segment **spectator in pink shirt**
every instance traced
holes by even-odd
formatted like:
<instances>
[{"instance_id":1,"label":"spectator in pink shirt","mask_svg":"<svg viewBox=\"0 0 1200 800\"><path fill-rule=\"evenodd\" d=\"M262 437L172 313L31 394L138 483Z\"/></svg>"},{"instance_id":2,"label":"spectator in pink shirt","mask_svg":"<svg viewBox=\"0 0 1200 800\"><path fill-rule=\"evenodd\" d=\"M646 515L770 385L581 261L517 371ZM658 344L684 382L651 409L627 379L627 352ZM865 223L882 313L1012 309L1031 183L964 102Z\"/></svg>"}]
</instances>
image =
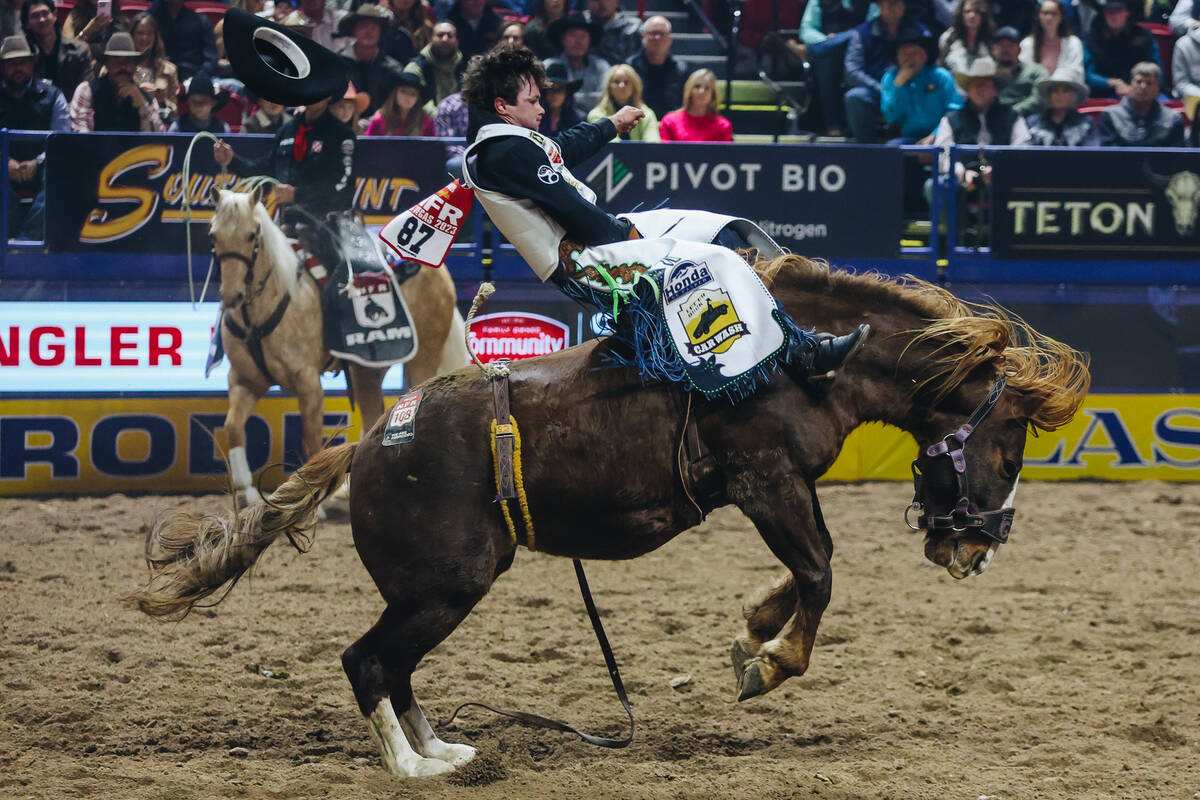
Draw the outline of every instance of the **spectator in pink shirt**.
<instances>
[{"instance_id":1,"label":"spectator in pink shirt","mask_svg":"<svg viewBox=\"0 0 1200 800\"><path fill-rule=\"evenodd\" d=\"M371 118L366 130L366 136L435 136L434 119L425 113L421 106L421 80L419 76L406 72L396 76L390 90L380 108Z\"/></svg>"},{"instance_id":2,"label":"spectator in pink shirt","mask_svg":"<svg viewBox=\"0 0 1200 800\"><path fill-rule=\"evenodd\" d=\"M686 81L683 89L682 108L665 114L660 124L660 136L662 141L723 142L732 141L732 127L730 121L717 113L721 98L714 73L707 69L701 69L692 73Z\"/></svg>"}]
</instances>

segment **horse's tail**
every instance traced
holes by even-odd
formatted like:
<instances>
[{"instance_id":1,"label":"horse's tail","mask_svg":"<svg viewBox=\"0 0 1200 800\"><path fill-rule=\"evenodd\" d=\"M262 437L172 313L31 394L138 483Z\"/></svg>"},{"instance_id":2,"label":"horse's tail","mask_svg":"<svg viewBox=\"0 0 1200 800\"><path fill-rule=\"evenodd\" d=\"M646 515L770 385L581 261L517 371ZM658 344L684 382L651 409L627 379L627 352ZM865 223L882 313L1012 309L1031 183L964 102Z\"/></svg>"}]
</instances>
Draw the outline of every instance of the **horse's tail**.
<instances>
[{"instance_id":1,"label":"horse's tail","mask_svg":"<svg viewBox=\"0 0 1200 800\"><path fill-rule=\"evenodd\" d=\"M151 616L183 619L199 601L226 587L225 592L213 604L220 602L243 574L251 568L263 551L281 536L285 536L301 552L306 552L311 544L311 531L316 522L319 504L342 484L357 444L348 443L321 451L302 466L263 502L244 509L235 515L199 515L189 512L179 512L158 520L147 535L145 555L152 575L146 586L128 598L142 611Z\"/></svg>"}]
</instances>

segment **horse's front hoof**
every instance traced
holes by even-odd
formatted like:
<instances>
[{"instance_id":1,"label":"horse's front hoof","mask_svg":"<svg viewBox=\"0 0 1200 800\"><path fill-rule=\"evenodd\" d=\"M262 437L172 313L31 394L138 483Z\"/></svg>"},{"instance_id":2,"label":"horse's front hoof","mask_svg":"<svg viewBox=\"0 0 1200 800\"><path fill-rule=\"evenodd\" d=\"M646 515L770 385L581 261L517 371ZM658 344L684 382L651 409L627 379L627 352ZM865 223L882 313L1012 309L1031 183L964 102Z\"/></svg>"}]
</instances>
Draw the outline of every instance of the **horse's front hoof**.
<instances>
[{"instance_id":1,"label":"horse's front hoof","mask_svg":"<svg viewBox=\"0 0 1200 800\"><path fill-rule=\"evenodd\" d=\"M730 653L732 665L735 677L740 683L744 672L746 664L752 657L742 640L738 639L733 642Z\"/></svg>"},{"instance_id":2,"label":"horse's front hoof","mask_svg":"<svg viewBox=\"0 0 1200 800\"><path fill-rule=\"evenodd\" d=\"M761 657L754 657L746 661L743 670L738 677L738 701L741 702L766 693L778 686L785 678L781 670L769 659Z\"/></svg>"}]
</instances>

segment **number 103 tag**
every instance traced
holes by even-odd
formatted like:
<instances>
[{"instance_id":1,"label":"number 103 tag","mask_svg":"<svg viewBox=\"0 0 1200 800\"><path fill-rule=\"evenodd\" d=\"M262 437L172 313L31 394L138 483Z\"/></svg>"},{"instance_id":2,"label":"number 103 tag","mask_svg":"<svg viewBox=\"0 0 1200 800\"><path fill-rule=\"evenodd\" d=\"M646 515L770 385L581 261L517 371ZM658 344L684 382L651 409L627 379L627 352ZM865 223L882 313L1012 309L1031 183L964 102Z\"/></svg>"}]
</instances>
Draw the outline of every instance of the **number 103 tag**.
<instances>
[{"instance_id":1,"label":"number 103 tag","mask_svg":"<svg viewBox=\"0 0 1200 800\"><path fill-rule=\"evenodd\" d=\"M463 223L473 204L474 198L471 189L462 185L456 180L398 215L381 230L379 235L382 241L403 258L434 267L441 267L449 250L461 231Z\"/></svg>"}]
</instances>

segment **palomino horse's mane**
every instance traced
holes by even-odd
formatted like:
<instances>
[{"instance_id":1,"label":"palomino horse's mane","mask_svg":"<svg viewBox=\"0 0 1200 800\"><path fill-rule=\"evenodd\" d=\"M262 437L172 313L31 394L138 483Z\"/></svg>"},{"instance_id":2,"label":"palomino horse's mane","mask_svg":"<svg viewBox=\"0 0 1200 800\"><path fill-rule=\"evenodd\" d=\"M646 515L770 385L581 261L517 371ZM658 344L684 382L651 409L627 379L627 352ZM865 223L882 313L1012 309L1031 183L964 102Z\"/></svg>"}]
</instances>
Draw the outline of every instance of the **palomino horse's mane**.
<instances>
[{"instance_id":1,"label":"palomino horse's mane","mask_svg":"<svg viewBox=\"0 0 1200 800\"><path fill-rule=\"evenodd\" d=\"M273 220L264 205L258 202L250 205L251 193L229 191L224 193L225 199L217 209L212 219L210 229L214 236L223 236L236 229L240 223L251 215L262 236L260 258L265 258L275 271L282 288L289 289L298 281L298 257L285 235ZM242 248L248 245L242 242L237 243L230 241L223 244L224 248Z\"/></svg>"},{"instance_id":2,"label":"palomino horse's mane","mask_svg":"<svg viewBox=\"0 0 1200 800\"><path fill-rule=\"evenodd\" d=\"M1042 430L1054 430L1071 420L1080 407L1091 383L1087 355L1035 330L1024 321L995 305L964 302L943 288L911 276L896 279L878 272L856 273L830 269L826 263L792 255L757 261L754 268L768 285L780 278L798 289L824 293L848 293L864 297L864 301L902 307L928 323L917 332L909 346L924 342L934 345L933 371L917 386L931 389L938 400L949 394L978 367L1002 358L1010 387L1036 401L1029 421Z\"/></svg>"}]
</instances>

